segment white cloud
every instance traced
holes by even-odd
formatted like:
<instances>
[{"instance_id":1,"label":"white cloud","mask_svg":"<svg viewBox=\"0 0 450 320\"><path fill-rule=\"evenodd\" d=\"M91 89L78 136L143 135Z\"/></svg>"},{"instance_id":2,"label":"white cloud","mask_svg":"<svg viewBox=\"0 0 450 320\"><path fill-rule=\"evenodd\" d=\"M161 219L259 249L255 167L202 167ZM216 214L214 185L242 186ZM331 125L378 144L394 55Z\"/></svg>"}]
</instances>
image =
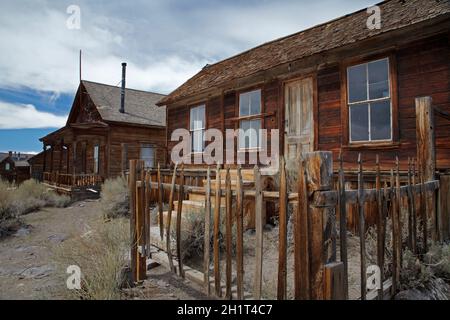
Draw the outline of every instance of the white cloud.
<instances>
[{"instance_id":1,"label":"white cloud","mask_svg":"<svg viewBox=\"0 0 450 320\"><path fill-rule=\"evenodd\" d=\"M78 50L83 49L83 79L116 85L121 80L121 61L128 61L129 68L127 82L129 87L166 93L174 89L200 70L207 63L211 63L275 38L289 34L349 12L366 7L379 0L344 1L340 0L307 1L303 0L263 1L250 0L245 2L237 1L200 0L192 2L169 0L136 0L131 4L121 1L76 1L81 9L81 30L70 30L66 28L66 20L69 16L65 11L72 1L25 0L21 1L0 1L0 87L16 88L27 87L37 90L73 93L78 85Z\"/></svg>"},{"instance_id":2,"label":"white cloud","mask_svg":"<svg viewBox=\"0 0 450 320\"><path fill-rule=\"evenodd\" d=\"M26 104L13 104L0 101L0 129L25 129L48 128L57 128L65 126L67 116L60 116L50 113L37 110L34 105Z\"/></svg>"}]
</instances>

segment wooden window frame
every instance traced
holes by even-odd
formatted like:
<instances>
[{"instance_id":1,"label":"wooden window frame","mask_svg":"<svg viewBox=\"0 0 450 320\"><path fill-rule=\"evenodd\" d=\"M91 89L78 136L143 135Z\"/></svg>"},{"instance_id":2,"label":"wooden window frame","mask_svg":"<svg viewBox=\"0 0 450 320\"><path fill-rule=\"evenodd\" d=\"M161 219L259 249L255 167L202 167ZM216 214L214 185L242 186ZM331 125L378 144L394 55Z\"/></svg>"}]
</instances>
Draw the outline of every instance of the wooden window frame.
<instances>
[{"instance_id":1,"label":"wooden window frame","mask_svg":"<svg viewBox=\"0 0 450 320\"><path fill-rule=\"evenodd\" d=\"M341 115L342 137L342 143L343 147L353 148L352 147L358 148L366 146L369 147L391 147L399 142L398 117L398 87L397 66L396 55L392 51L379 54L353 58L344 60L340 67L341 79ZM391 140L360 141L352 142L350 138L349 103L348 102L348 84L347 86L348 76L347 71L349 67L374 61L381 60L384 59L388 59L389 71L389 84L391 104Z\"/></svg>"},{"instance_id":2,"label":"wooden window frame","mask_svg":"<svg viewBox=\"0 0 450 320\"><path fill-rule=\"evenodd\" d=\"M207 101L203 101L201 102L189 105L188 108L189 119L188 120L188 130L190 134L195 131L199 131L200 129L194 130L191 129L191 110L199 107L204 106L205 115L205 119L204 128L202 129L201 130L205 131L208 129L207 112ZM206 147L206 141L204 141L204 147L202 151L198 151L194 152L193 150L193 146L192 144L191 146L190 155L199 154L204 154L204 150ZM190 136L191 141L191 145L192 143L192 136Z\"/></svg>"},{"instance_id":3,"label":"wooden window frame","mask_svg":"<svg viewBox=\"0 0 450 320\"><path fill-rule=\"evenodd\" d=\"M267 116L271 116L271 114L265 114L265 103L264 86L258 85L260 86L253 86L242 90L236 91L236 97L235 102L236 100L235 111L236 117L230 120L236 121L236 125L237 129L241 129L241 121L260 120L261 125L260 128L261 130L265 129L265 125L264 121ZM260 113L255 115L243 116L240 115L240 101L241 95L250 92L257 91L260 90ZM236 145L237 152L243 153L248 152L258 152L262 150L261 146L259 144L257 147L245 148L241 148L239 139L239 135L237 135L237 147Z\"/></svg>"}]
</instances>

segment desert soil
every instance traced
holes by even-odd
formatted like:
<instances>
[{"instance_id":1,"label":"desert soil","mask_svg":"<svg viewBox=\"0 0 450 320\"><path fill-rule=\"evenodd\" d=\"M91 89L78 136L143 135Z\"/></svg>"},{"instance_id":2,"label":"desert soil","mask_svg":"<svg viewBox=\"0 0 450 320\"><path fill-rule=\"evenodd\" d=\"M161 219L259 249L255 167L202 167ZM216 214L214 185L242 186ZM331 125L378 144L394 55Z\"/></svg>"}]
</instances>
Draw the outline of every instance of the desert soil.
<instances>
[{"instance_id":1,"label":"desert soil","mask_svg":"<svg viewBox=\"0 0 450 320\"><path fill-rule=\"evenodd\" d=\"M63 299L68 295L65 295L65 282L67 275L57 267L54 257L54 250L64 241L95 231L103 223L99 201L76 202L67 208L45 208L39 211L23 216L24 226L13 235L6 238L0 239L0 299ZM162 265L150 270L151 276L141 286L126 290L124 297L128 299L205 299L201 291L195 284L180 280L177 276L169 272Z\"/></svg>"}]
</instances>

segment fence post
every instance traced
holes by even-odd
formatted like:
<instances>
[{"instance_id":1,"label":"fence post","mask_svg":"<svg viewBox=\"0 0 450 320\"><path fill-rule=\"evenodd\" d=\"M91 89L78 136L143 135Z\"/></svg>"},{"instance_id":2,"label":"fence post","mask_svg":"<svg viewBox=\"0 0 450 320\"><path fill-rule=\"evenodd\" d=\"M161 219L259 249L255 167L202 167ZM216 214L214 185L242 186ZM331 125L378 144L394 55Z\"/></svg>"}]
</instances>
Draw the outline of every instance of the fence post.
<instances>
[{"instance_id":1,"label":"fence post","mask_svg":"<svg viewBox=\"0 0 450 320\"><path fill-rule=\"evenodd\" d=\"M305 255L309 255L308 261L309 269L309 284L310 298L314 300L321 300L326 298L325 273L325 265L332 263L333 251L333 237L332 233L333 228L329 224L336 219L332 219L334 206L315 205L312 201L308 201L310 204L306 207L307 211L308 242L302 246L310 249L306 252L296 252ZM320 152L303 153L304 161L306 192L307 198L314 200L314 193L324 191L328 191L332 190L333 180L333 172L332 153L321 151ZM338 277L340 280L338 286L343 287L343 277ZM302 200L299 195L299 209L306 208L300 204ZM339 291L343 288L337 290L335 288L330 291Z\"/></svg>"},{"instance_id":2,"label":"fence post","mask_svg":"<svg viewBox=\"0 0 450 320\"><path fill-rule=\"evenodd\" d=\"M144 164L143 160L138 162L138 167L140 175L140 186L136 185L134 186L136 190L136 237L138 246L137 255L137 281L141 281L145 280L146 276L146 266L145 243L145 212L144 208L145 196L145 185ZM139 248L141 249L139 253Z\"/></svg>"},{"instance_id":3,"label":"fence post","mask_svg":"<svg viewBox=\"0 0 450 320\"><path fill-rule=\"evenodd\" d=\"M416 111L416 129L417 151L418 165L423 175L424 183L435 179L436 162L435 151L435 132L434 115L432 105L432 97L419 97L415 99ZM426 197L428 217L431 218L432 228L432 235L433 241L437 241L436 210L436 193L434 192L432 197Z\"/></svg>"},{"instance_id":4,"label":"fence post","mask_svg":"<svg viewBox=\"0 0 450 320\"><path fill-rule=\"evenodd\" d=\"M137 282L137 254L138 256L137 247L136 220L136 160L130 160L129 188L130 206L130 226L131 248L131 255L130 253L131 261L131 268L132 282Z\"/></svg>"}]
</instances>

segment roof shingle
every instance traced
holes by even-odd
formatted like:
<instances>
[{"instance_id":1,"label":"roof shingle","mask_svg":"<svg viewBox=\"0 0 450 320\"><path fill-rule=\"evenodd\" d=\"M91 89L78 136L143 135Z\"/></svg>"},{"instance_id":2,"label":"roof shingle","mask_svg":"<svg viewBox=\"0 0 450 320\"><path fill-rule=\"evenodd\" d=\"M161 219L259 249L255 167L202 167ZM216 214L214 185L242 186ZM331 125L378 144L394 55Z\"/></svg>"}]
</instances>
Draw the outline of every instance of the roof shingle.
<instances>
[{"instance_id":1,"label":"roof shingle","mask_svg":"<svg viewBox=\"0 0 450 320\"><path fill-rule=\"evenodd\" d=\"M206 67L163 99L157 104L165 105L181 99L224 84L229 81L248 76L260 71L269 69L282 64L287 63L319 53L354 43L374 36L383 33L435 18L441 15L450 14L450 0L389 0L379 4L382 17L382 29L373 31L366 27L366 23L369 16L366 9L339 18L292 35L269 42L217 63Z\"/></svg>"}]
</instances>

